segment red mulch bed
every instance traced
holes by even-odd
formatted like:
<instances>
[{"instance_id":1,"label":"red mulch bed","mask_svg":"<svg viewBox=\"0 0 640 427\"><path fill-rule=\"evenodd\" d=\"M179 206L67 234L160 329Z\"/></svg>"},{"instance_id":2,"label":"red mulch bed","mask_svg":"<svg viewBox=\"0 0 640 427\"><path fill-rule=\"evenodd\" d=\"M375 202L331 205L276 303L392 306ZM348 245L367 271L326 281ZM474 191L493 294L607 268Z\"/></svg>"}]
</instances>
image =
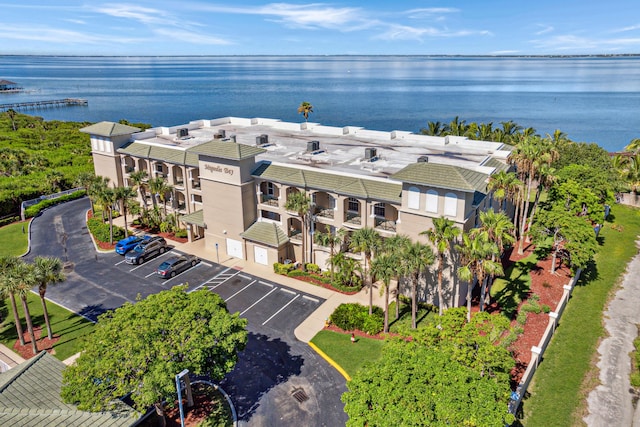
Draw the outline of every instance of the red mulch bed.
<instances>
[{"instance_id":1,"label":"red mulch bed","mask_svg":"<svg viewBox=\"0 0 640 427\"><path fill-rule=\"evenodd\" d=\"M38 326L34 326L34 333L36 337L36 343L39 351L45 350L51 354L56 354L52 346L61 338L54 334L52 340L49 339L42 327ZM23 334L25 345L21 345L18 339L13 346L13 350L26 360L34 356L31 343L31 337L26 327ZM41 338L43 331L45 333L44 338Z\"/></svg>"},{"instance_id":2,"label":"red mulch bed","mask_svg":"<svg viewBox=\"0 0 640 427\"><path fill-rule=\"evenodd\" d=\"M190 427L196 426L206 419L209 414L215 409L216 402L210 398L207 394L198 391L198 384L193 386L193 394L194 406L188 409L186 399L183 399L183 406L185 426ZM175 401L175 408L167 409L165 413L166 423L166 427L181 427L179 407L177 401Z\"/></svg>"},{"instance_id":3,"label":"red mulch bed","mask_svg":"<svg viewBox=\"0 0 640 427\"><path fill-rule=\"evenodd\" d=\"M325 288L333 291L339 293L346 295L354 295L360 291L353 291L349 292L340 290L335 288L329 284L327 284L313 277L307 276L296 276L295 279Z\"/></svg>"}]
</instances>

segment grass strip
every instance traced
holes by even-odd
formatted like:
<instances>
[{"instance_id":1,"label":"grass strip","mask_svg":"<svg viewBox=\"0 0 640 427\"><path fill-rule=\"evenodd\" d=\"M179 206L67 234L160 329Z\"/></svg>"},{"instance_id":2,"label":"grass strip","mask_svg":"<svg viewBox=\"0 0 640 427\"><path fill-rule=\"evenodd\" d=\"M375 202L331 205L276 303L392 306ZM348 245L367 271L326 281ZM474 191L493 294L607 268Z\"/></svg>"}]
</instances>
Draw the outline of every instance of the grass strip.
<instances>
[{"instance_id":1,"label":"grass strip","mask_svg":"<svg viewBox=\"0 0 640 427\"><path fill-rule=\"evenodd\" d=\"M93 331L93 323L73 313L54 303L47 301L47 307L54 336L60 336L59 340L53 346L55 358L63 360L83 350L83 338ZM17 335L9 300L0 300L0 335L0 342L12 350L17 339ZM41 302L39 296L29 292L28 297L28 305L34 327L41 326L43 336L46 336L46 329ZM25 332L27 331L23 311L17 296L18 311Z\"/></svg>"},{"instance_id":2,"label":"grass strip","mask_svg":"<svg viewBox=\"0 0 640 427\"><path fill-rule=\"evenodd\" d=\"M315 335L311 341L316 346L320 349L343 369L351 378L366 362L378 360L381 356L381 352L384 341L376 339L363 337L357 337L356 343L351 343L350 339L351 335L326 330L322 330Z\"/></svg>"},{"instance_id":3,"label":"grass strip","mask_svg":"<svg viewBox=\"0 0 640 427\"><path fill-rule=\"evenodd\" d=\"M27 251L28 245L28 232L29 222L17 222L12 224L0 227L0 242L3 242L0 246L0 256L22 256Z\"/></svg>"},{"instance_id":4,"label":"grass strip","mask_svg":"<svg viewBox=\"0 0 640 427\"><path fill-rule=\"evenodd\" d=\"M605 335L602 319L605 306L625 270L628 262L638 253L635 242L640 232L640 211L626 206L616 205L613 209L613 225L608 223L600 233L601 244L595 258L595 266L584 271L561 318L560 323L528 391L530 395L524 402L523 409L525 418L522 423L528 427L545 426L571 426L584 425L582 418L586 410L586 390L584 385L587 374L595 368L592 363L599 339Z\"/></svg>"}]
</instances>

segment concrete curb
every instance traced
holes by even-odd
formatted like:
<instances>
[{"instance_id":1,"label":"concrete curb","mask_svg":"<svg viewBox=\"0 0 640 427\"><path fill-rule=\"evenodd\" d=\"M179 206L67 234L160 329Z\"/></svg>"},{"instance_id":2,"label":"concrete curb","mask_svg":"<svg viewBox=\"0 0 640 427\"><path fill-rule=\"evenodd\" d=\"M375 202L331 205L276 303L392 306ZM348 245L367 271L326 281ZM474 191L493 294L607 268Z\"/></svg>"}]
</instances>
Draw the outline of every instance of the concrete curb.
<instances>
[{"instance_id":1,"label":"concrete curb","mask_svg":"<svg viewBox=\"0 0 640 427\"><path fill-rule=\"evenodd\" d=\"M349 374L339 365L331 358L314 344L312 342L308 342L309 346L339 372L347 381L351 381L351 378Z\"/></svg>"}]
</instances>

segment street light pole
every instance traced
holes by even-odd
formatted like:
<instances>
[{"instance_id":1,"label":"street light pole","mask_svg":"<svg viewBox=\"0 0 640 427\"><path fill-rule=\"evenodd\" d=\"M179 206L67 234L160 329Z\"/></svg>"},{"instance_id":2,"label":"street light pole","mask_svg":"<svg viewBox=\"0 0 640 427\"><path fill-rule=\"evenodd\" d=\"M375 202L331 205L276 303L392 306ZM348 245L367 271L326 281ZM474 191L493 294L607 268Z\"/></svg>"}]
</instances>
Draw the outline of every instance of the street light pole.
<instances>
[{"instance_id":1,"label":"street light pole","mask_svg":"<svg viewBox=\"0 0 640 427\"><path fill-rule=\"evenodd\" d=\"M184 411L182 402L181 389L181 384L180 382L181 378L189 373L189 369L184 369L184 370L175 376L177 393L178 397L179 408L180 416L181 427L184 427Z\"/></svg>"}]
</instances>

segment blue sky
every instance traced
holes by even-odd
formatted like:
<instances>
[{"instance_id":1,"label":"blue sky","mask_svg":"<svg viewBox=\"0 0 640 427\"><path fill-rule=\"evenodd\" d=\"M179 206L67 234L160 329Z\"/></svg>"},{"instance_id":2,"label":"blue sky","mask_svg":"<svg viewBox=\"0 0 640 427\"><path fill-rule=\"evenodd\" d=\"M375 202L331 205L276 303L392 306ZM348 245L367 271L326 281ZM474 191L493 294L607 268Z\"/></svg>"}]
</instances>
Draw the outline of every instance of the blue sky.
<instances>
[{"instance_id":1,"label":"blue sky","mask_svg":"<svg viewBox=\"0 0 640 427\"><path fill-rule=\"evenodd\" d=\"M271 2L244 0L206 1L202 0L113 2L98 0L17 0L10 3L0 1L0 54L111 55L248 55L414 54L547 55L640 53L640 2L636 0L535 0L399 1L385 0L312 2Z\"/></svg>"}]
</instances>

